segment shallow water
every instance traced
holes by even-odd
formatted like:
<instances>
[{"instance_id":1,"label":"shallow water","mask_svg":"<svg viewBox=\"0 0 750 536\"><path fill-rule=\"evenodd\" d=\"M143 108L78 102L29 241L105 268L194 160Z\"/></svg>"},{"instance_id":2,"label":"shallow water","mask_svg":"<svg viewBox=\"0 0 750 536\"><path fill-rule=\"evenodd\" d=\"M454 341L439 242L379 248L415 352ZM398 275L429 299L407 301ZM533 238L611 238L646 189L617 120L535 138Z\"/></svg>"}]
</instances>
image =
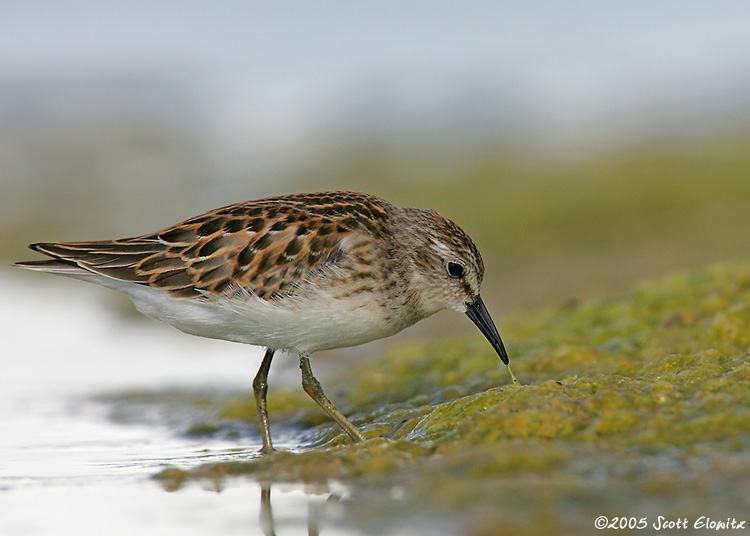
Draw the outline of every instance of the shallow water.
<instances>
[{"instance_id":1,"label":"shallow water","mask_svg":"<svg viewBox=\"0 0 750 536\"><path fill-rule=\"evenodd\" d=\"M342 529L336 504L347 495L346 489L313 489L298 485L266 487L248 477L217 483L190 484L172 493L151 477L168 465L188 469L204 463L256 457L260 445L254 437L232 440L192 439L179 434L179 419L157 414L123 422L111 419L112 407L101 402L101 395L136 389L247 389L260 357L260 349L188 337L152 322L129 321L112 312L100 290L72 282L38 282L37 278L0 272L3 299L0 317L4 340L0 392L0 535L92 534L258 534L275 530L277 534L323 533L329 535L359 533L351 528Z\"/></svg>"}]
</instances>

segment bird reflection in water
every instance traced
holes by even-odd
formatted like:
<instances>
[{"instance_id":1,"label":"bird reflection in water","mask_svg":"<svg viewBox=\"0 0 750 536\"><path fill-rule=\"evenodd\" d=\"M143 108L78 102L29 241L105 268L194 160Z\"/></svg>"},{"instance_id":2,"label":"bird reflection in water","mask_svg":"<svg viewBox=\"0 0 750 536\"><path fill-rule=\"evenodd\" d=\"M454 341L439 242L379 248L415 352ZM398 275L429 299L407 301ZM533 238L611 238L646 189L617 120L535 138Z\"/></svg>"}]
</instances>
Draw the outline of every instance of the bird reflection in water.
<instances>
[{"instance_id":1,"label":"bird reflection in water","mask_svg":"<svg viewBox=\"0 0 750 536\"><path fill-rule=\"evenodd\" d=\"M319 536L322 523L326 516L326 507L332 503L337 502L342 498L342 494L338 491L333 491L327 486L323 485L312 488L305 487L303 491L307 497L307 524L309 536ZM259 518L260 526L264 536L276 536L271 496L272 483L268 481L259 482L261 491L260 496L260 509ZM327 494L326 498L322 500L322 496ZM288 525L287 520L282 523Z\"/></svg>"}]
</instances>

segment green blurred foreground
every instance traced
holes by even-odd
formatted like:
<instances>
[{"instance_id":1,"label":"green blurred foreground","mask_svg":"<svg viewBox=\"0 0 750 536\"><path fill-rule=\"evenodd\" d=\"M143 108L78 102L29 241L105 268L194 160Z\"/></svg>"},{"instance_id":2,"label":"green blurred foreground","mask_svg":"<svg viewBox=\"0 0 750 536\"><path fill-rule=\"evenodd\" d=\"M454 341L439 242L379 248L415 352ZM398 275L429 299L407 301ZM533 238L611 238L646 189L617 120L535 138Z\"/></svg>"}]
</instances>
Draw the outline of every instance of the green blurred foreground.
<instances>
[{"instance_id":1,"label":"green blurred foreground","mask_svg":"<svg viewBox=\"0 0 750 536\"><path fill-rule=\"evenodd\" d=\"M687 517L691 525L698 517L750 519L750 360L750 262L735 262L642 284L627 293L554 307L533 315L505 319L502 330L516 374L525 386L511 386L508 374L481 336L417 343L395 349L381 361L368 364L337 384L328 381L327 392L371 440L355 445L299 390L269 395L271 424L307 430L302 452L280 452L266 458L201 466L188 472L172 467L159 475L167 489L177 489L192 479L210 479L218 486L231 475L249 475L263 482L349 483L354 495L345 507L354 524L384 530L418 518L444 520L466 534L552 534L568 531L593 534L597 515L647 517L650 529L660 515L671 519ZM195 430L218 431L236 419L255 422L252 396L223 401L222 415L214 421L197 424Z\"/></svg>"}]
</instances>

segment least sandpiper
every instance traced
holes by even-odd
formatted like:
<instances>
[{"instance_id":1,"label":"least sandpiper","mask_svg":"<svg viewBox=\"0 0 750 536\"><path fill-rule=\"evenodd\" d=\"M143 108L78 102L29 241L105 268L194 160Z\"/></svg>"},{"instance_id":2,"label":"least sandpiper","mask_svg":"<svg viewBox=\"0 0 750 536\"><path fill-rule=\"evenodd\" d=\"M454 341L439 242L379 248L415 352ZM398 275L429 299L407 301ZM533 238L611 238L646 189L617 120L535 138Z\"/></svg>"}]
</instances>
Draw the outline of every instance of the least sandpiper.
<instances>
[{"instance_id":1,"label":"least sandpiper","mask_svg":"<svg viewBox=\"0 0 750 536\"><path fill-rule=\"evenodd\" d=\"M267 376L275 350L298 352L304 389L355 442L365 440L363 434L329 401L311 370L308 356L315 351L353 346L394 334L444 308L466 313L486 337L507 367L508 357L500 337L479 293L485 267L473 240L454 223L433 210L401 208L373 195L349 192L330 192L288 195L240 203L213 210L154 233L124 239L67 243L35 243L28 247L53 259L16 263L19 267L73 277L124 292L143 314L168 323L189 334L262 346L267 349L253 383L264 453L273 451L266 406Z\"/></svg>"}]
</instances>

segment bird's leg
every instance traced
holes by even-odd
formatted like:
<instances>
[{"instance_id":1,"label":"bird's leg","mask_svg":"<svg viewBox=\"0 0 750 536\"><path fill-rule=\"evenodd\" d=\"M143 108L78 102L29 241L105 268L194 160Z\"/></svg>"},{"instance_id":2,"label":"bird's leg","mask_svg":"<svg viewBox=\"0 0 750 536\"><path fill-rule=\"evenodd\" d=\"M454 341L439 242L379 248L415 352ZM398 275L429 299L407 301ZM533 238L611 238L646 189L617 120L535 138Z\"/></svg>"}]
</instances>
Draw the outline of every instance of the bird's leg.
<instances>
[{"instance_id":1,"label":"bird's leg","mask_svg":"<svg viewBox=\"0 0 750 536\"><path fill-rule=\"evenodd\" d=\"M304 353L300 351L300 366L302 373L302 385L304 390L333 420L337 422L346 433L356 442L365 440L365 438L359 430L340 412L335 407L330 400L326 397L318 380L315 378L311 369L308 356Z\"/></svg>"},{"instance_id":2,"label":"bird's leg","mask_svg":"<svg viewBox=\"0 0 750 536\"><path fill-rule=\"evenodd\" d=\"M253 383L253 388L257 409L263 445L261 453L267 454L274 451L271 438L266 401L267 387L267 379L272 359L275 351L272 349L267 349L258 372L255 377Z\"/></svg>"}]
</instances>

